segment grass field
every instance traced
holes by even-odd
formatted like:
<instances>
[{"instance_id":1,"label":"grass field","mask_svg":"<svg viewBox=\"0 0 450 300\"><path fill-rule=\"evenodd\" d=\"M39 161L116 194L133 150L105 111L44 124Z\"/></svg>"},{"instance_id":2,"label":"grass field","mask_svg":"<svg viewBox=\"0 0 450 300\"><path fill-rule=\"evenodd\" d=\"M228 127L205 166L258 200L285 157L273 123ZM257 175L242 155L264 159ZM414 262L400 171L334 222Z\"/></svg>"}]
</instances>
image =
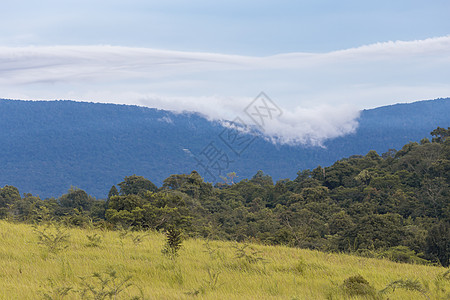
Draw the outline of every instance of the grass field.
<instances>
[{"instance_id":1,"label":"grass field","mask_svg":"<svg viewBox=\"0 0 450 300\"><path fill-rule=\"evenodd\" d=\"M161 251L165 243L165 235L158 233L106 231L95 229L62 228L62 235L67 234L67 241L39 243L39 236L55 237L57 231L55 227L35 227L24 224L16 224L0 221L0 299L109 299L108 292L117 294L110 299L205 299L450 299L450 275L445 268L429 266L394 263L386 260L370 259L347 255L326 253L278 246L248 245L226 242L191 239L185 240L177 258L164 256ZM369 283L350 283L345 279L360 274ZM395 290L391 289L385 294L378 293L389 284L400 279ZM60 249L51 250L52 246Z\"/></svg>"}]
</instances>

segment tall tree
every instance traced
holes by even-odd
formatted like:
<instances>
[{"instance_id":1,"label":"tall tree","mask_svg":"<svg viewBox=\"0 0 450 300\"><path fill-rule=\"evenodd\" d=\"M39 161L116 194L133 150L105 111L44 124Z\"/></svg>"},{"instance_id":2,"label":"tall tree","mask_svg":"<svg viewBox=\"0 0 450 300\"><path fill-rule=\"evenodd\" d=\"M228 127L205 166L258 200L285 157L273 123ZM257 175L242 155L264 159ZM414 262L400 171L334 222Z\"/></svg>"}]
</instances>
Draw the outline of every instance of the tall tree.
<instances>
[{"instance_id":1,"label":"tall tree","mask_svg":"<svg viewBox=\"0 0 450 300\"><path fill-rule=\"evenodd\" d=\"M119 194L119 193L115 185L113 185L110 190L108 194L108 199L109 199L114 196L118 196Z\"/></svg>"},{"instance_id":2,"label":"tall tree","mask_svg":"<svg viewBox=\"0 0 450 300\"><path fill-rule=\"evenodd\" d=\"M71 187L68 192L68 193L63 195L59 198L59 202L62 207L69 208L75 208L79 210L89 210L92 200L88 194L83 190L79 189L80 188Z\"/></svg>"},{"instance_id":3,"label":"tall tree","mask_svg":"<svg viewBox=\"0 0 450 300\"><path fill-rule=\"evenodd\" d=\"M433 137L434 136L432 140L434 142L440 143L444 143L450 135L450 127L447 128L447 129L439 127L438 127L430 133Z\"/></svg>"},{"instance_id":4,"label":"tall tree","mask_svg":"<svg viewBox=\"0 0 450 300\"><path fill-rule=\"evenodd\" d=\"M158 190L157 186L147 179L142 176L133 175L131 176L125 177L124 181L118 184L120 188L120 194L123 195L136 195L144 193L147 191L155 192Z\"/></svg>"},{"instance_id":5,"label":"tall tree","mask_svg":"<svg viewBox=\"0 0 450 300\"><path fill-rule=\"evenodd\" d=\"M428 235L426 239L427 247L427 254L433 258L438 259L442 266L447 267L450 265L450 223L442 221L440 223L435 225L429 230Z\"/></svg>"}]
</instances>

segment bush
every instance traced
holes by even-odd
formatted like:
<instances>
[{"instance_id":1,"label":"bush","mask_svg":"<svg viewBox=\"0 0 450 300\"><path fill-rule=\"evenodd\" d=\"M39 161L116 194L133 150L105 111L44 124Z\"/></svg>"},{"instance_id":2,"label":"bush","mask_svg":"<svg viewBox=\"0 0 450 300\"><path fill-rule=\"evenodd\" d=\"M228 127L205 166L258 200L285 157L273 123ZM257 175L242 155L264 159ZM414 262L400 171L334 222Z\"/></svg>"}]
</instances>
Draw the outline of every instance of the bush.
<instances>
[{"instance_id":1,"label":"bush","mask_svg":"<svg viewBox=\"0 0 450 300\"><path fill-rule=\"evenodd\" d=\"M378 256L384 258L386 258L392 261L402 263L428 264L429 263L426 259L421 258L416 254L414 250L410 250L408 247L404 246L395 246L397 247L392 247L385 251L381 252Z\"/></svg>"},{"instance_id":2,"label":"bush","mask_svg":"<svg viewBox=\"0 0 450 300\"><path fill-rule=\"evenodd\" d=\"M50 253L56 253L67 248L68 246L70 234L66 233L65 229L61 229L61 226L56 224L49 224L45 228L41 230L36 226L34 232L38 235L39 242L38 243L47 248ZM54 230L51 230L50 227L54 227Z\"/></svg>"},{"instance_id":3,"label":"bush","mask_svg":"<svg viewBox=\"0 0 450 300\"><path fill-rule=\"evenodd\" d=\"M345 280L342 286L342 288L345 293L346 294L351 297L356 296L365 296L374 299L378 299L376 291L369 283L365 278L360 275L356 275L350 277Z\"/></svg>"},{"instance_id":4,"label":"bush","mask_svg":"<svg viewBox=\"0 0 450 300\"><path fill-rule=\"evenodd\" d=\"M419 282L418 280L405 279L401 279L392 282L387 285L384 289L380 291L383 295L389 292L395 292L396 289L403 289L411 291L416 291L423 295L426 299L430 300L424 288Z\"/></svg>"},{"instance_id":5,"label":"bush","mask_svg":"<svg viewBox=\"0 0 450 300\"><path fill-rule=\"evenodd\" d=\"M178 256L178 251L181 249L183 240L182 233L180 230L173 228L169 228L166 232L166 243L162 251L163 254L172 258Z\"/></svg>"}]
</instances>

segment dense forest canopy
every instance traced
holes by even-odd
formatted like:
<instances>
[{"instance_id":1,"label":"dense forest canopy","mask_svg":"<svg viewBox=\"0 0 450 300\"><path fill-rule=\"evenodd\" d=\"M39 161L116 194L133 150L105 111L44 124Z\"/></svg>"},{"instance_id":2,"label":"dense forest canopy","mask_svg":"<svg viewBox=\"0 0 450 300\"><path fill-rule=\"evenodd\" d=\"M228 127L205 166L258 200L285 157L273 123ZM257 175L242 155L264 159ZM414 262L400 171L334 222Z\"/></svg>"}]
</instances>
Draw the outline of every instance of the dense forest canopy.
<instances>
[{"instance_id":1,"label":"dense forest canopy","mask_svg":"<svg viewBox=\"0 0 450 300\"><path fill-rule=\"evenodd\" d=\"M22 197L17 188L8 185L0 189L0 217L25 222L45 222L51 220L58 220L73 226L84 226L93 222L106 228L124 228L164 230L176 227L183 230L187 235L241 241L249 240L267 244L279 244L328 251L356 253L360 255L383 257L402 262L419 263L436 263L448 267L450 250L450 129L438 128L431 132L432 140L425 138L419 143L410 142L397 151L392 149L381 156L374 151L340 160L329 167L300 171L294 180L285 179L274 182L270 176L259 171L250 179L243 179L236 183L236 174L230 173L225 183L213 185L204 181L196 171L186 174L170 175L159 188L149 180L141 176L131 175L110 189L107 200L97 200L82 190L74 187L61 197L44 199L25 193Z\"/></svg>"}]
</instances>

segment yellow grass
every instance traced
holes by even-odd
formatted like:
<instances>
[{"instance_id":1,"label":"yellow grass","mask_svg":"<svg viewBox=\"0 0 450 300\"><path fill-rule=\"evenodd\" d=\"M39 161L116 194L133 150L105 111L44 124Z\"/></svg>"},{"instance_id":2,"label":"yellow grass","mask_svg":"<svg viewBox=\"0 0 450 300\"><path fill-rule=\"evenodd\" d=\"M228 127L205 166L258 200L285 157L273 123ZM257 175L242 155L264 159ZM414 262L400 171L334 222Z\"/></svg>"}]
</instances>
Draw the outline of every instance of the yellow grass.
<instances>
[{"instance_id":1,"label":"yellow grass","mask_svg":"<svg viewBox=\"0 0 450 300\"><path fill-rule=\"evenodd\" d=\"M117 299L129 299L133 296L142 296L147 299L349 299L348 295L343 292L341 287L345 279L354 275L360 274L378 291L393 281L401 279L417 280L425 288L426 294L430 299L450 299L450 280L440 277L448 268L394 263L386 260L370 259L341 254L330 254L314 251L277 246L249 245L260 253L253 255L265 260L249 263L242 258L236 258L236 243L213 241L209 242L209 252L203 239L191 239L184 241L182 249L175 260L168 258L161 253L165 240L163 234L152 232L139 244L135 245L130 236L121 239L118 231L87 230L75 228L67 229L70 242L67 248L55 254L48 252L45 246L38 244L38 236L33 227L25 224L16 224L0 221L0 299L42 299L45 293L52 296L61 287L67 286L73 288L64 299L81 299L79 291L82 287L82 277L89 277L95 272L103 273L112 269L116 271L120 280L131 275L130 283L134 284L121 293ZM426 299L426 296L416 291L399 290L380 297L385 299ZM101 241L98 247L85 246L88 242L87 235L95 233L101 236ZM98 287L98 283L91 278L90 282ZM350 299L367 299L362 296ZM248 248L244 250L250 255L251 252ZM218 281L214 285L214 277ZM144 233L131 233L135 235Z\"/></svg>"}]
</instances>

